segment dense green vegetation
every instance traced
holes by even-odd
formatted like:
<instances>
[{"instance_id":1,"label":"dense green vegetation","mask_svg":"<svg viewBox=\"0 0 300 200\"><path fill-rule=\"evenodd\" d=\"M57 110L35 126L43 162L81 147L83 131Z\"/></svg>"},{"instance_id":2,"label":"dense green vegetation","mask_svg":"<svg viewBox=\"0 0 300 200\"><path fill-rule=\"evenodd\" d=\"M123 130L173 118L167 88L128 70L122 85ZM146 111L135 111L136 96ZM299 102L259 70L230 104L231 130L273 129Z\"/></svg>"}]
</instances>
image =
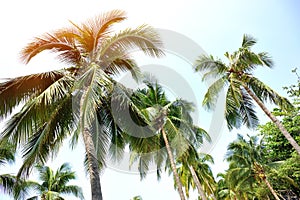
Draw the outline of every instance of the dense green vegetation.
<instances>
[{"instance_id":1,"label":"dense green vegetation","mask_svg":"<svg viewBox=\"0 0 300 200\"><path fill-rule=\"evenodd\" d=\"M169 100L162 86L158 82L144 81L146 87L132 91L116 81L113 76L125 71L130 71L134 79L143 80L139 68L129 53L136 48L153 57L159 57L164 54L159 36L151 27L144 25L134 29L126 29L113 35L112 25L127 19L123 11L114 10L79 25L72 23L72 27L58 30L35 39L21 51L22 59L26 64L42 51L49 50L58 55L59 60L70 65L64 69L18 77L0 83L0 120L8 118L0 137L0 165L7 165L13 161L17 150L21 150L23 162L16 176L11 174L0 174L0 187L7 193L16 199L24 199L63 200L62 194L71 194L81 199L84 198L80 187L66 184L76 177L68 164L63 164L56 172L44 165L51 156L55 157L65 139L71 138L73 148L77 144L79 137L83 138L85 149L85 166L89 175L92 200L102 200L102 194L100 180L100 171L105 168L105 158L108 154L117 161L121 159L124 149L128 146L131 156L131 164L138 163L138 168L142 179L146 177L149 170L149 165L155 163L158 179L164 170L174 177L174 187L178 192L181 200L189 198L191 190L197 190L199 199L205 200L228 199L246 200L251 199L300 199L300 106L300 79L295 68L294 72L297 78L297 83L284 87L291 101L280 95L253 75L253 71L259 66L272 67L273 62L266 52L255 53L252 48L256 41L252 36L244 35L241 47L233 53L225 53L228 64L211 56L201 55L195 62L195 70L204 72L203 81L213 77L216 81L210 86L204 96L203 106L209 110L213 110L221 90L226 90L226 99L224 115L229 131L243 125L252 130L258 130L258 135L239 134L228 146L225 158L229 165L225 171L216 175L212 171L210 166L214 158L199 151L204 140L210 141L209 133L196 125L191 116L195 106L186 99ZM272 121L259 126L259 119L255 110L256 103ZM38 173L41 182L27 180L33 167ZM265 103L269 101L278 107L271 112ZM13 113L18 105L23 106L19 111ZM29 191L33 191L37 194L30 198ZM140 195L132 199L142 199Z\"/></svg>"}]
</instances>

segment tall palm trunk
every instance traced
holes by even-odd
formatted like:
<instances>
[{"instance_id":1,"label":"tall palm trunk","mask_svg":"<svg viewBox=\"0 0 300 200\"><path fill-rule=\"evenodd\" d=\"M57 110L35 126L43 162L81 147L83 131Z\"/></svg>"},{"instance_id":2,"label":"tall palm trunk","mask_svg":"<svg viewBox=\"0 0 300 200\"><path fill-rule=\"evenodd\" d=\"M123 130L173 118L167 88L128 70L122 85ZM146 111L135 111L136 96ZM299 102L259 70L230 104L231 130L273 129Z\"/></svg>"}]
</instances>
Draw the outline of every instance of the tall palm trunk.
<instances>
[{"instance_id":1,"label":"tall palm trunk","mask_svg":"<svg viewBox=\"0 0 300 200\"><path fill-rule=\"evenodd\" d=\"M272 187L268 180L266 179L268 178L264 178L263 180L273 195L276 200L280 200L280 199L273 188Z\"/></svg>"},{"instance_id":2,"label":"tall palm trunk","mask_svg":"<svg viewBox=\"0 0 300 200\"><path fill-rule=\"evenodd\" d=\"M95 156L95 150L94 145L92 139L91 132L90 134L89 128L85 128L83 133L83 137L86 153L88 161L89 161L88 168L90 178L91 190L92 196L92 200L102 200L102 194L101 187L99 170L97 158Z\"/></svg>"},{"instance_id":3,"label":"tall palm trunk","mask_svg":"<svg viewBox=\"0 0 300 200\"><path fill-rule=\"evenodd\" d=\"M82 132L85 149L88 162L88 170L90 178L91 192L92 196L92 200L101 200L103 199L102 195L100 178L98 161L96 155L96 153L90 129L87 125L86 126L84 114L85 115L84 111L82 111L84 100L85 102L86 96L86 89L84 89L81 97L80 104L80 120L83 120L84 123L81 125L85 126L82 128L84 128Z\"/></svg>"},{"instance_id":4,"label":"tall palm trunk","mask_svg":"<svg viewBox=\"0 0 300 200\"><path fill-rule=\"evenodd\" d=\"M207 198L204 191L203 190L201 184L197 175L193 167L193 166L190 165L189 168L192 175L194 181L198 190L198 192L202 200L207 200Z\"/></svg>"},{"instance_id":5,"label":"tall palm trunk","mask_svg":"<svg viewBox=\"0 0 300 200\"><path fill-rule=\"evenodd\" d=\"M248 86L244 84L243 86L248 93L256 102L265 113L275 124L286 138L293 147L297 152L300 156L300 147L294 139L284 127L282 123L269 111L261 100L252 92Z\"/></svg>"},{"instance_id":6,"label":"tall palm trunk","mask_svg":"<svg viewBox=\"0 0 300 200\"><path fill-rule=\"evenodd\" d=\"M175 180L178 187L178 190L181 200L185 200L185 196L182 187L183 189L183 187L178 174L176 168L173 155L169 144L167 136L165 132L164 128L161 129L163 137L166 147L168 155L171 165L174 177L175 177Z\"/></svg>"}]
</instances>

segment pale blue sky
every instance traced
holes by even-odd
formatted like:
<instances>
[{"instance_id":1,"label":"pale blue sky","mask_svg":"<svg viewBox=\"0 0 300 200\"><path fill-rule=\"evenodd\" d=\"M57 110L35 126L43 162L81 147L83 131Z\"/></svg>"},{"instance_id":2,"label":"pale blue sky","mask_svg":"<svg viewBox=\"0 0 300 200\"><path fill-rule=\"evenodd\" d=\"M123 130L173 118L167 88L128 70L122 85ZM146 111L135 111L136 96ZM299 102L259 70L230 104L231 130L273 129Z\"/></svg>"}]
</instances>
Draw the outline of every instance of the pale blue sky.
<instances>
[{"instance_id":1,"label":"pale blue sky","mask_svg":"<svg viewBox=\"0 0 300 200\"><path fill-rule=\"evenodd\" d=\"M29 0L25 1L17 0L0 2L1 45L0 78L12 77L25 74L57 68L57 63L48 59L49 55L42 55L27 66L22 65L18 60L18 52L33 37L53 29L68 25L68 19L76 22L80 22L99 13L112 9L122 9L128 12L128 19L123 25L128 26L133 26L145 23L158 28L171 30L182 34L199 44L208 54L212 54L224 59L223 53L227 51L232 52L240 46L243 33L251 34L259 40L254 50L269 52L275 61L275 69L259 69L255 75L285 96L281 86L289 85L295 81L295 77L292 76L291 71L294 67L300 67L300 18L299 14L300 0L266 0L262 1L256 0L249 1L241 0L163 1L140 1L136 0L120 1L114 0L110 1L96 0L63 0L39 1ZM104 199L109 200L123 199L128 200L135 195L142 195L144 200L163 199L179 199L177 193L173 188L173 184L171 178L163 177L161 181L157 183L155 174L150 174L145 181L140 182L137 175L106 169L101 177ZM86 198L90 200L89 183L82 169L82 148L80 147L71 153L65 151L50 165L55 167L64 162L70 162L78 174L80 179L76 183L83 187ZM214 172L224 171L223 157L228 143L234 139L237 132L249 132L245 129L228 133L224 125L223 133L211 153L215 159ZM198 80L193 80L196 76L190 74L189 80L198 95L197 100L201 101L206 87ZM15 172L17 165L0 168L0 173L7 172ZM200 114L200 125L206 128L210 126L203 119L210 114ZM259 111L262 121L267 121L263 113ZM157 60L152 62L161 63Z\"/></svg>"}]
</instances>

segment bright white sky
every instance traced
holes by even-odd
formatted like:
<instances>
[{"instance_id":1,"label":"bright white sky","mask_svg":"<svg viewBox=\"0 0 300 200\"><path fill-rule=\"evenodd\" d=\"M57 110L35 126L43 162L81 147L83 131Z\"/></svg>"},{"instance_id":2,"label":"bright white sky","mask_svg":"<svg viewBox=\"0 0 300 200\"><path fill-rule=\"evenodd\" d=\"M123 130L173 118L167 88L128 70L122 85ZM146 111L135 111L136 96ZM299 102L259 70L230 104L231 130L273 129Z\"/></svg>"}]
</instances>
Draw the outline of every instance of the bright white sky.
<instances>
[{"instance_id":1,"label":"bright white sky","mask_svg":"<svg viewBox=\"0 0 300 200\"><path fill-rule=\"evenodd\" d=\"M227 51L231 52L237 49L241 43L243 33L251 34L259 40L255 50L270 52L275 62L275 70L268 69L258 70L256 75L276 90L285 95L281 88L294 82L296 78L291 75L291 70L300 65L300 27L299 14L300 3L296 0L269 0L261 1L257 0L249 1L244 0L178 1L160 1L162 0L142 1L135 0L121 1L113 0L109 1L97 0L65 0L39 1L29 0L25 1L17 0L0 2L0 22L1 26L0 49L0 78L14 77L31 73L48 70L59 67L58 63L52 61L52 57L48 55L42 55L35 59L26 67L18 61L18 53L27 42L33 37L60 27L69 26L68 21L81 22L102 12L114 9L122 9L128 13L128 20L123 24L130 27L146 23L157 28L170 30L180 33L193 40L205 50L208 54L212 54L224 59L223 54ZM179 199L177 193L173 188L172 178L163 177L161 181L157 183L155 174L150 174L145 181L139 182L139 176L127 173L117 172L109 168L104 171L101 177L104 200L113 200L120 199L128 200L136 195L141 195L144 200L163 199ZM89 184L82 167L83 148L79 146L76 150L69 152L67 148L50 164L55 168L64 162L70 162L80 178L76 183L83 188L86 199L90 199L90 191ZM215 173L223 171L225 166L223 159L227 144L234 139L237 132L244 133L248 130L228 132L224 126L222 134L211 153L214 157L216 164L212 167ZM199 106L206 87L201 84L200 79L193 80L195 76L187 71L184 77L193 87L196 91ZM16 165L6 168L0 167L1 172L16 172L18 161ZM211 125L205 124L208 120L201 120L203 116L200 114L200 126L208 129ZM264 115L260 112L262 121L266 120ZM0 194L0 199L7 198ZM163 65L170 65L164 61ZM176 63L173 59L172 64Z\"/></svg>"}]
</instances>

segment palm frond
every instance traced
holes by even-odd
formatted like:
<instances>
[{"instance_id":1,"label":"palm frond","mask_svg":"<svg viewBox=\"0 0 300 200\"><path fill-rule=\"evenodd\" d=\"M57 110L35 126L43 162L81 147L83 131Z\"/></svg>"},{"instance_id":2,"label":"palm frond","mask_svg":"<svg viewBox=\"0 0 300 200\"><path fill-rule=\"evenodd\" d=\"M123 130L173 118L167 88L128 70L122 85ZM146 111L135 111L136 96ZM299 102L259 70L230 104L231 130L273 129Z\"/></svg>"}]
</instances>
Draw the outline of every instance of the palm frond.
<instances>
[{"instance_id":1,"label":"palm frond","mask_svg":"<svg viewBox=\"0 0 300 200\"><path fill-rule=\"evenodd\" d=\"M126 59L120 58L116 58L116 59L107 64L104 64L105 68L104 70L107 74L114 75L118 75L122 72L126 72L128 71L131 73L132 77L135 81L139 81L141 79L142 75L140 70L137 65L137 64L133 59L125 58Z\"/></svg>"},{"instance_id":2,"label":"palm frond","mask_svg":"<svg viewBox=\"0 0 300 200\"><path fill-rule=\"evenodd\" d=\"M48 50L51 52L58 53L58 56L64 61L66 61L70 63L77 63L79 62L81 58L81 54L80 50L76 47L76 43L74 39L74 34L73 36L70 32L71 30L66 29L62 29L51 33L47 33L41 36L42 37L37 37L30 43L25 46L20 53L21 57L19 58L26 64L34 57L38 54L46 50Z\"/></svg>"},{"instance_id":3,"label":"palm frond","mask_svg":"<svg viewBox=\"0 0 300 200\"><path fill-rule=\"evenodd\" d=\"M242 102L240 105L240 114L243 120L243 124L245 124L248 128L253 129L257 128L258 124L259 124L259 120L254 109L254 106L252 98L247 94L245 90L242 89L241 91L242 97Z\"/></svg>"},{"instance_id":4,"label":"palm frond","mask_svg":"<svg viewBox=\"0 0 300 200\"><path fill-rule=\"evenodd\" d=\"M37 96L47 89L50 86L54 83L62 79L64 74L60 71L53 71L47 72L14 78L6 82L0 83L0 118L9 116L15 107L31 98L33 98Z\"/></svg>"},{"instance_id":5,"label":"palm frond","mask_svg":"<svg viewBox=\"0 0 300 200\"><path fill-rule=\"evenodd\" d=\"M204 82L204 80L208 80L210 78L215 78L223 75L227 70L227 66L219 59L215 59L213 56L201 55L195 62L195 70L197 71L204 72L204 75L202 79Z\"/></svg>"},{"instance_id":6,"label":"palm frond","mask_svg":"<svg viewBox=\"0 0 300 200\"><path fill-rule=\"evenodd\" d=\"M68 185L64 187L63 187L61 191L60 192L60 193L65 194L71 194L75 196L76 197L80 198L82 200L84 199L84 196L81 188L75 185Z\"/></svg>"},{"instance_id":7,"label":"palm frond","mask_svg":"<svg viewBox=\"0 0 300 200\"><path fill-rule=\"evenodd\" d=\"M253 37L250 35L245 34L243 35L242 46L244 48L248 48L248 49L252 47L252 46L256 44L257 40Z\"/></svg>"},{"instance_id":8,"label":"palm frond","mask_svg":"<svg viewBox=\"0 0 300 200\"><path fill-rule=\"evenodd\" d=\"M13 194L14 187L16 180L15 176L14 176L10 174L1 174L0 177L0 188L3 189L4 192L8 194Z\"/></svg>"},{"instance_id":9,"label":"palm frond","mask_svg":"<svg viewBox=\"0 0 300 200\"><path fill-rule=\"evenodd\" d=\"M102 41L107 38L106 37L106 36L111 33L111 28L114 24L122 21L126 19L126 14L124 11L118 10L111 10L113 11L106 12L92 20L90 24L91 24L91 30L93 30L96 41L96 45L100 46Z\"/></svg>"},{"instance_id":10,"label":"palm frond","mask_svg":"<svg viewBox=\"0 0 300 200\"><path fill-rule=\"evenodd\" d=\"M258 53L258 54L248 50L249 49L243 49L239 51L234 53L236 58L234 65L235 70L238 71L245 73L252 73L252 71L256 69L257 66L260 66L273 67L273 61L271 57L265 52Z\"/></svg>"},{"instance_id":11,"label":"palm frond","mask_svg":"<svg viewBox=\"0 0 300 200\"><path fill-rule=\"evenodd\" d=\"M14 145L13 145L9 142L5 140L1 140L0 143L0 165L6 164L7 163L11 163L15 161L15 153L16 149Z\"/></svg>"},{"instance_id":12,"label":"palm frond","mask_svg":"<svg viewBox=\"0 0 300 200\"><path fill-rule=\"evenodd\" d=\"M109 135L113 133L108 132L108 130L104 130L108 128L109 124L109 123L113 123L112 121L108 121L107 117L105 120L102 116L100 117L99 118L100 113L98 112L95 119L92 123L90 127L90 131L91 133L97 159L99 164L99 168L102 169L104 168L107 154L107 149L108 151L111 135ZM102 113L105 112L104 109L104 107L98 108L101 109Z\"/></svg>"},{"instance_id":13,"label":"palm frond","mask_svg":"<svg viewBox=\"0 0 300 200\"><path fill-rule=\"evenodd\" d=\"M123 57L123 55L119 55L120 52L127 52L141 51L147 55L154 57L159 57L163 55L162 47L162 43L159 36L155 30L151 27L146 25L142 25L134 29L129 28L124 30L110 38L104 41L103 42L101 48L97 57L100 58L96 60L104 60L109 61L110 59L114 60L119 57Z\"/></svg>"},{"instance_id":14,"label":"palm frond","mask_svg":"<svg viewBox=\"0 0 300 200\"><path fill-rule=\"evenodd\" d=\"M249 77L248 81L247 79L247 84L248 86L262 102L264 102L268 101L280 107L283 111L287 111L293 109L293 106L288 99L279 95L278 93L262 82L257 78L253 77Z\"/></svg>"},{"instance_id":15,"label":"palm frond","mask_svg":"<svg viewBox=\"0 0 300 200\"><path fill-rule=\"evenodd\" d=\"M35 124L37 126L37 130L33 129L32 135L28 138L28 142L26 144L23 149L23 156L24 160L22 166L19 171L18 175L25 174L27 176L34 162L41 163L45 163L48 159L50 155L55 156L61 146L64 139L71 133L75 126L74 119L70 111L72 108L72 100L69 95L65 98L60 104L56 105L57 107L49 113L48 120L43 122L40 124Z\"/></svg>"},{"instance_id":16,"label":"palm frond","mask_svg":"<svg viewBox=\"0 0 300 200\"><path fill-rule=\"evenodd\" d=\"M227 125L230 131L231 130L235 127L238 128L242 125L242 118L240 114L240 109L242 98L239 86L233 82L232 82L227 91L226 97L225 112L225 118L227 122Z\"/></svg>"},{"instance_id":17,"label":"palm frond","mask_svg":"<svg viewBox=\"0 0 300 200\"><path fill-rule=\"evenodd\" d=\"M80 122L78 127L80 127L82 132L85 127L89 127L96 118L95 118L97 107L101 105L101 97L104 97L109 91L111 87L111 82L109 77L100 69L98 65L91 65L88 70L81 75L77 81L77 85L74 87L78 89L77 97L75 97L78 101L78 105L80 109Z\"/></svg>"},{"instance_id":18,"label":"palm frond","mask_svg":"<svg viewBox=\"0 0 300 200\"><path fill-rule=\"evenodd\" d=\"M210 110L215 108L216 104L219 94L224 87L225 87L227 82L227 78L223 76L217 80L211 85L209 87L207 91L204 96L204 98L202 104L203 105L205 109Z\"/></svg>"}]
</instances>

